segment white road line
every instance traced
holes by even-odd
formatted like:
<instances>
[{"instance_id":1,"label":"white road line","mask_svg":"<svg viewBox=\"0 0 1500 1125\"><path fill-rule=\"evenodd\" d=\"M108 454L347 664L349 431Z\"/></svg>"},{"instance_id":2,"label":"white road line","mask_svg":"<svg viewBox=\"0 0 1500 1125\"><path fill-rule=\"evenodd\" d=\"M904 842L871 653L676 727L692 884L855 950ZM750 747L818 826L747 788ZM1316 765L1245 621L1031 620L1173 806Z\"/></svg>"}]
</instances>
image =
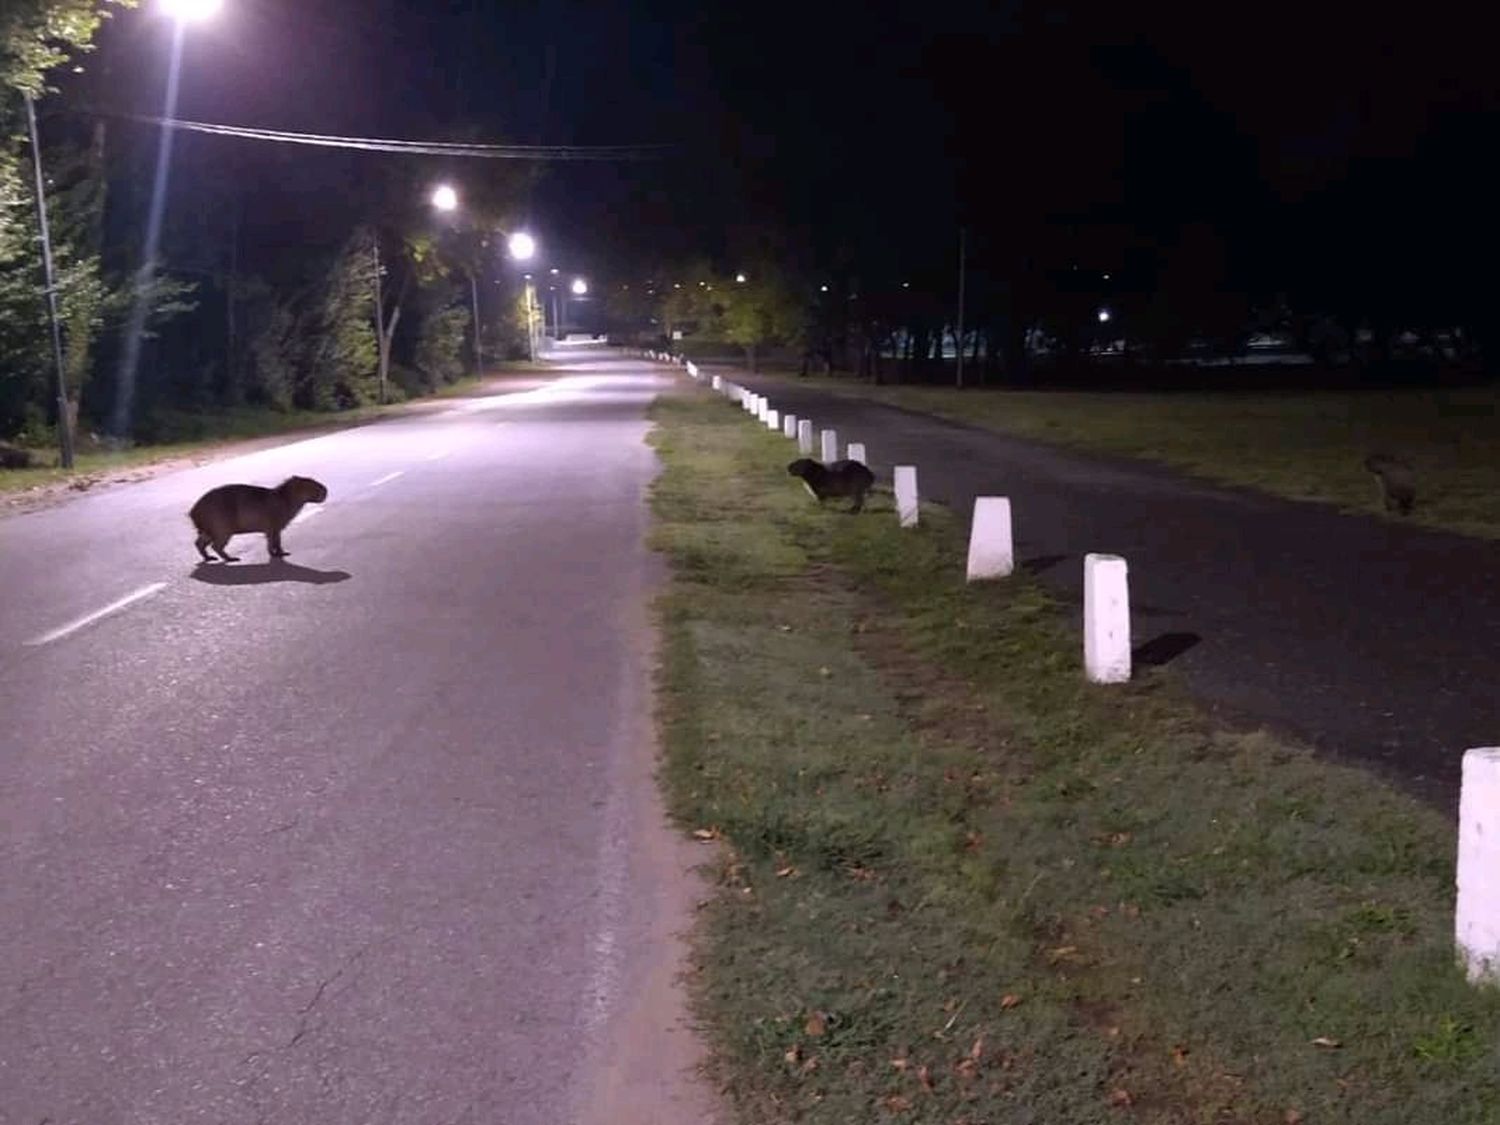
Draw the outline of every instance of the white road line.
<instances>
[{"instance_id":1,"label":"white road line","mask_svg":"<svg viewBox=\"0 0 1500 1125\"><path fill-rule=\"evenodd\" d=\"M369 487L377 487L394 480L404 475L404 471L394 471L383 476L372 482Z\"/></svg>"},{"instance_id":2,"label":"white road line","mask_svg":"<svg viewBox=\"0 0 1500 1125\"><path fill-rule=\"evenodd\" d=\"M159 582L142 587L98 610L80 618L66 625L25 642L26 646L32 647L45 645L65 637L111 614L158 592L166 586L166 582Z\"/></svg>"},{"instance_id":3,"label":"white road line","mask_svg":"<svg viewBox=\"0 0 1500 1125\"><path fill-rule=\"evenodd\" d=\"M437 461L445 458L451 454L452 450L443 450L428 456L425 460L429 462Z\"/></svg>"}]
</instances>

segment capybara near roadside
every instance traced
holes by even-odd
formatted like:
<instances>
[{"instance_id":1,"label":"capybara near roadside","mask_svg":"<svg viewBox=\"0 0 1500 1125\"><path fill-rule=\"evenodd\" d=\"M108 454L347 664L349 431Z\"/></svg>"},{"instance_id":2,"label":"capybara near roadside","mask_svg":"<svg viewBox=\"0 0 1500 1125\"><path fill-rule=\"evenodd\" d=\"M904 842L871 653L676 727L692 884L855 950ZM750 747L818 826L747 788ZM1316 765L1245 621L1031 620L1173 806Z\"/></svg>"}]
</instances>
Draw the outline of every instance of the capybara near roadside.
<instances>
[{"instance_id":1,"label":"capybara near roadside","mask_svg":"<svg viewBox=\"0 0 1500 1125\"><path fill-rule=\"evenodd\" d=\"M189 516L198 533L195 545L204 561L213 561L206 548L210 546L225 563L239 560L227 554L225 548L231 536L246 533L263 533L266 537L268 552L273 559L288 555L281 545L281 533L306 503L320 503L327 499L327 488L321 483L308 477L292 476L274 488L242 484L233 484L217 487L204 494L191 508Z\"/></svg>"},{"instance_id":2,"label":"capybara near roadside","mask_svg":"<svg viewBox=\"0 0 1500 1125\"><path fill-rule=\"evenodd\" d=\"M1409 514L1414 506L1416 494L1414 470L1410 464L1399 458L1386 453L1373 453L1365 459L1364 467L1377 478L1386 510L1398 512L1403 515Z\"/></svg>"},{"instance_id":3,"label":"capybara near roadside","mask_svg":"<svg viewBox=\"0 0 1500 1125\"><path fill-rule=\"evenodd\" d=\"M851 497L854 502L850 512L861 512L866 494L874 485L874 475L865 465L857 461L839 460L826 466L819 462L804 458L788 464L788 473L803 480L804 484L819 502L829 498Z\"/></svg>"}]
</instances>

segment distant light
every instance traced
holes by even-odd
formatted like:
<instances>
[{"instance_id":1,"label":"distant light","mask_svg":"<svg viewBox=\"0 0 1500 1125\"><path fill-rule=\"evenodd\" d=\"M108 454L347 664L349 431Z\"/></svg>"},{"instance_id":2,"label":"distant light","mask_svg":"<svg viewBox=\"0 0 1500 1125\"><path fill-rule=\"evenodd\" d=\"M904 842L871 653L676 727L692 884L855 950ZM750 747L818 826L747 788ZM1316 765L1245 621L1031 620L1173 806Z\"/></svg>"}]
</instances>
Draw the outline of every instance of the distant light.
<instances>
[{"instance_id":1,"label":"distant light","mask_svg":"<svg viewBox=\"0 0 1500 1125\"><path fill-rule=\"evenodd\" d=\"M820 286L820 292L826 293L829 289L828 285L824 284Z\"/></svg>"},{"instance_id":2,"label":"distant light","mask_svg":"<svg viewBox=\"0 0 1500 1125\"><path fill-rule=\"evenodd\" d=\"M910 289L910 282L903 282L901 287L904 289Z\"/></svg>"},{"instance_id":3,"label":"distant light","mask_svg":"<svg viewBox=\"0 0 1500 1125\"><path fill-rule=\"evenodd\" d=\"M534 256L536 249L536 240L527 232L516 232L509 237L507 245L510 256L514 259L520 261L530 260Z\"/></svg>"},{"instance_id":4,"label":"distant light","mask_svg":"<svg viewBox=\"0 0 1500 1125\"><path fill-rule=\"evenodd\" d=\"M583 296L587 294L588 290L588 286L585 279L580 277L574 279L571 284L571 292L576 296Z\"/></svg>"},{"instance_id":5,"label":"distant light","mask_svg":"<svg viewBox=\"0 0 1500 1125\"><path fill-rule=\"evenodd\" d=\"M183 22L200 22L215 16L221 7L221 0L160 0L160 6L164 13L170 17Z\"/></svg>"},{"instance_id":6,"label":"distant light","mask_svg":"<svg viewBox=\"0 0 1500 1125\"><path fill-rule=\"evenodd\" d=\"M736 274L735 281L740 284L743 284L747 282L747 276L742 272Z\"/></svg>"},{"instance_id":7,"label":"distant light","mask_svg":"<svg viewBox=\"0 0 1500 1125\"><path fill-rule=\"evenodd\" d=\"M1111 276L1109 273L1105 273L1101 276L1103 276L1103 280L1107 281L1110 280Z\"/></svg>"},{"instance_id":8,"label":"distant light","mask_svg":"<svg viewBox=\"0 0 1500 1125\"><path fill-rule=\"evenodd\" d=\"M1111 312L1107 309L1099 309L1097 316L1100 323L1108 322L1111 318Z\"/></svg>"},{"instance_id":9,"label":"distant light","mask_svg":"<svg viewBox=\"0 0 1500 1125\"><path fill-rule=\"evenodd\" d=\"M681 288L681 284L679 283L673 283L673 288L675 289L679 289Z\"/></svg>"},{"instance_id":10,"label":"distant light","mask_svg":"<svg viewBox=\"0 0 1500 1125\"><path fill-rule=\"evenodd\" d=\"M459 201L456 190L449 185L444 184L437 187L434 191L431 198L432 205L439 211L451 212L457 209Z\"/></svg>"},{"instance_id":11,"label":"distant light","mask_svg":"<svg viewBox=\"0 0 1500 1125\"><path fill-rule=\"evenodd\" d=\"M553 275L557 275L559 272L559 268L551 268L549 272Z\"/></svg>"}]
</instances>

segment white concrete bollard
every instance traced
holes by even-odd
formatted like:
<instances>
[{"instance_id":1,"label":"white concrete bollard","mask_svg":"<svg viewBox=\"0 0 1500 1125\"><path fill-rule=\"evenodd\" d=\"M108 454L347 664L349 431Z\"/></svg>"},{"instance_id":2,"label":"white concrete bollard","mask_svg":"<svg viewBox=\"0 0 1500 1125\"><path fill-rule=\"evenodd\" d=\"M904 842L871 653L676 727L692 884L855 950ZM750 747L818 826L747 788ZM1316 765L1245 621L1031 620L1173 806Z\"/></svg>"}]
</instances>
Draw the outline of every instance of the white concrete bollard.
<instances>
[{"instance_id":1,"label":"white concrete bollard","mask_svg":"<svg viewBox=\"0 0 1500 1125\"><path fill-rule=\"evenodd\" d=\"M712 378L712 389L716 391L722 391L724 386L722 377L718 375L714 375Z\"/></svg>"},{"instance_id":2,"label":"white concrete bollard","mask_svg":"<svg viewBox=\"0 0 1500 1125\"><path fill-rule=\"evenodd\" d=\"M1085 555L1084 596L1084 638L1086 674L1092 682L1104 684L1126 682L1131 678L1132 665L1127 563L1123 558L1114 555L1092 553Z\"/></svg>"},{"instance_id":3,"label":"white concrete bollard","mask_svg":"<svg viewBox=\"0 0 1500 1125\"><path fill-rule=\"evenodd\" d=\"M864 443L849 443L847 447L846 458L851 461L855 461L863 464L868 465Z\"/></svg>"},{"instance_id":4,"label":"white concrete bollard","mask_svg":"<svg viewBox=\"0 0 1500 1125\"><path fill-rule=\"evenodd\" d=\"M759 400L758 411L758 417L763 423L772 411L768 399L763 397Z\"/></svg>"},{"instance_id":5,"label":"white concrete bollard","mask_svg":"<svg viewBox=\"0 0 1500 1125\"><path fill-rule=\"evenodd\" d=\"M821 433L821 459L826 464L830 464L838 460L838 443L836 430L824 429Z\"/></svg>"},{"instance_id":6,"label":"white concrete bollard","mask_svg":"<svg viewBox=\"0 0 1500 1125\"><path fill-rule=\"evenodd\" d=\"M798 419L797 436L799 452L804 457L810 456L813 451L813 423L807 419Z\"/></svg>"},{"instance_id":7,"label":"white concrete bollard","mask_svg":"<svg viewBox=\"0 0 1500 1125\"><path fill-rule=\"evenodd\" d=\"M1500 747L1467 749L1462 760L1456 881L1457 889L1455 929L1459 958L1471 983L1500 985Z\"/></svg>"},{"instance_id":8,"label":"white concrete bollard","mask_svg":"<svg viewBox=\"0 0 1500 1125\"><path fill-rule=\"evenodd\" d=\"M975 499L966 572L967 581L971 581L1009 576L1014 568L1012 517L1010 501L1004 497L981 496Z\"/></svg>"},{"instance_id":9,"label":"white concrete bollard","mask_svg":"<svg viewBox=\"0 0 1500 1125\"><path fill-rule=\"evenodd\" d=\"M779 431L781 426L779 410L774 409L769 409L766 414L765 422L768 429L775 431Z\"/></svg>"},{"instance_id":10,"label":"white concrete bollard","mask_svg":"<svg viewBox=\"0 0 1500 1125\"><path fill-rule=\"evenodd\" d=\"M899 465L894 467L894 487L898 517L901 527L915 527L919 521L919 499L916 467Z\"/></svg>"},{"instance_id":11,"label":"white concrete bollard","mask_svg":"<svg viewBox=\"0 0 1500 1125\"><path fill-rule=\"evenodd\" d=\"M797 435L798 423L798 419L796 415L788 414L783 417L783 430L784 436L790 439L795 439Z\"/></svg>"}]
</instances>

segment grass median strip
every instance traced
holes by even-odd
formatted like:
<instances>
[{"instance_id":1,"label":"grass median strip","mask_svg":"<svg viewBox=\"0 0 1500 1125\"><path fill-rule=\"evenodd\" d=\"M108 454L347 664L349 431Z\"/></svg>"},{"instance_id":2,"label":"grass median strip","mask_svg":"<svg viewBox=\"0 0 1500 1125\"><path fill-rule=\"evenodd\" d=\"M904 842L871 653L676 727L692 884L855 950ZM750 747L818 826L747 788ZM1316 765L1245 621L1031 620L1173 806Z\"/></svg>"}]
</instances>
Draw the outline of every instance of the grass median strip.
<instances>
[{"instance_id":1,"label":"grass median strip","mask_svg":"<svg viewBox=\"0 0 1500 1125\"><path fill-rule=\"evenodd\" d=\"M1024 576L972 589L963 583L963 531L939 509L925 509L922 528L901 532L885 496L860 518L815 506L785 471L790 447L714 397L694 392L658 401L654 439L665 463L655 493L656 543L672 562L673 582L662 603L664 779L675 818L716 846L717 889L702 918L697 1002L714 1044L720 1075L743 1121L1039 1121L1472 1123L1500 1121L1500 996L1468 988L1451 954L1452 827L1440 815L1356 770L1331 765L1264 735L1215 731L1159 674L1113 690L1083 683L1076 634L1039 587Z\"/></svg>"}]
</instances>

